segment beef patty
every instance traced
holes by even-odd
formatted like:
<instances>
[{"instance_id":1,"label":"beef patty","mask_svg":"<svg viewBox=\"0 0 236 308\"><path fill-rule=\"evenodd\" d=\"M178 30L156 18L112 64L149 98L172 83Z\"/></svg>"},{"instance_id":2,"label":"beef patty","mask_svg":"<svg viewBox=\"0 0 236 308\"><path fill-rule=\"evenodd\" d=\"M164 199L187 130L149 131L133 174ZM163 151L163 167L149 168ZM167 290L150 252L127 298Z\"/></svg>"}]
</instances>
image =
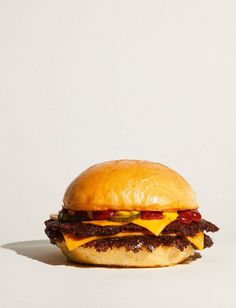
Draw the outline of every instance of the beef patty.
<instances>
[{"instance_id":1,"label":"beef patty","mask_svg":"<svg viewBox=\"0 0 236 308\"><path fill-rule=\"evenodd\" d=\"M188 236L193 236L200 232L206 231L207 232L215 232L219 230L219 228L213 224L205 220L201 220L200 222L193 222L189 224L184 224L177 221L171 223L162 231L162 235L157 237L151 234L146 236L133 236L118 238L101 239L90 242L84 245L86 247L94 246L97 251L105 251L110 247L114 246L116 247L125 246L127 250L138 251L139 248L145 247L149 252L161 245L175 246L182 251L190 242L185 238ZM73 223L69 222L61 222L51 219L44 222L46 226L45 232L49 238L52 244L56 244L56 242L62 242L64 239L62 233L69 233L79 237L86 236L110 236L121 232L132 231L137 232L143 231L147 232L146 228L130 223L119 226L99 226L91 224L84 224L80 222ZM204 248L210 247L213 243L210 237L206 235L204 237ZM175 234L178 236L167 236L170 234Z\"/></svg>"},{"instance_id":2,"label":"beef patty","mask_svg":"<svg viewBox=\"0 0 236 308\"><path fill-rule=\"evenodd\" d=\"M162 245L166 246L175 247L182 251L191 243L187 239L181 236L157 236L159 237L153 236L130 236L128 237L112 238L108 238L96 240L87 243L82 247L93 247L99 252L104 252L114 247L118 248L125 247L126 251L132 251L136 253L145 248L149 252L151 252L158 247ZM204 235L204 248L211 247L213 243L212 239L208 235ZM191 245L196 249L198 248L191 244Z\"/></svg>"}]
</instances>

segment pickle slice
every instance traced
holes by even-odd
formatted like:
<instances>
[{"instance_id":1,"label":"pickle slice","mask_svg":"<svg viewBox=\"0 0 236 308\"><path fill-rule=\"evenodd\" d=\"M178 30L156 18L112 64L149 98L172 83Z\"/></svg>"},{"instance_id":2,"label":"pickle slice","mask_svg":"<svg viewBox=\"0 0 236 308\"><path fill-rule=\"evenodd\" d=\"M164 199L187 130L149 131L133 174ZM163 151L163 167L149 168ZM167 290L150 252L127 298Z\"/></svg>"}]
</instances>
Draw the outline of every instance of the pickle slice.
<instances>
[{"instance_id":1,"label":"pickle slice","mask_svg":"<svg viewBox=\"0 0 236 308\"><path fill-rule=\"evenodd\" d=\"M60 211L58 216L58 220L62 222L74 222L78 221L76 220L76 216L74 215L72 215L68 213L64 213L61 211Z\"/></svg>"},{"instance_id":2,"label":"pickle slice","mask_svg":"<svg viewBox=\"0 0 236 308\"><path fill-rule=\"evenodd\" d=\"M68 213L64 213L60 211L58 216L58 220L64 222L70 221L69 220L69 214Z\"/></svg>"},{"instance_id":3,"label":"pickle slice","mask_svg":"<svg viewBox=\"0 0 236 308\"><path fill-rule=\"evenodd\" d=\"M110 221L121 222L131 222L131 221L136 219L140 217L140 212L136 211L129 211L131 212L125 211L117 211L117 214L115 216L111 216L109 219Z\"/></svg>"}]
</instances>

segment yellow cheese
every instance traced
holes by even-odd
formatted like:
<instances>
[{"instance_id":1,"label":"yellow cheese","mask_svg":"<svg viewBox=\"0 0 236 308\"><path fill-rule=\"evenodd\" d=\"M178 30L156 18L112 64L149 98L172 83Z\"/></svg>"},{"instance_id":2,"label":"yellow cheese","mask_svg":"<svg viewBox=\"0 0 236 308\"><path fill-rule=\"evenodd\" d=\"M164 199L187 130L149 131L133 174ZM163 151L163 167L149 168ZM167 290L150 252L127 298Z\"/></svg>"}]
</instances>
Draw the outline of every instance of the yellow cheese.
<instances>
[{"instance_id":1,"label":"yellow cheese","mask_svg":"<svg viewBox=\"0 0 236 308\"><path fill-rule=\"evenodd\" d=\"M166 226L177 219L178 215L177 212L163 212L163 219L150 219L152 220L136 219L131 222L132 223L138 225L148 230L152 233L157 236L161 233ZM145 232L121 232L115 235L107 236L94 236L79 238L71 234L63 234L65 241L67 246L70 251L76 248L94 240L107 238L120 237L140 235L145 235ZM188 236L187 239L193 244L201 251L204 247L204 233L200 232L193 237ZM92 224L100 226L120 226L128 223L123 222L114 222L106 220L95 220L93 221L83 221L84 224Z\"/></svg>"},{"instance_id":2,"label":"yellow cheese","mask_svg":"<svg viewBox=\"0 0 236 308\"><path fill-rule=\"evenodd\" d=\"M126 224L127 224L127 222L123 223L125 222L114 222L106 220L92 220L90 221L83 221L84 224L91 224L101 226L120 226Z\"/></svg>"},{"instance_id":3,"label":"yellow cheese","mask_svg":"<svg viewBox=\"0 0 236 308\"><path fill-rule=\"evenodd\" d=\"M63 234L67 247L70 251L71 251L80 246L89 242L97 239L97 236L88 237L78 238L80 239L76 238L73 234Z\"/></svg>"},{"instance_id":4,"label":"yellow cheese","mask_svg":"<svg viewBox=\"0 0 236 308\"><path fill-rule=\"evenodd\" d=\"M154 219L150 220L138 219L133 220L132 223L140 226L145 228L157 236L159 235L166 226L175 220L178 216L177 212L163 212L163 216L165 216L161 219Z\"/></svg>"},{"instance_id":5,"label":"yellow cheese","mask_svg":"<svg viewBox=\"0 0 236 308\"><path fill-rule=\"evenodd\" d=\"M187 239L193 244L200 250L202 250L204 247L204 233L202 232L200 232L193 237L188 236Z\"/></svg>"},{"instance_id":6,"label":"yellow cheese","mask_svg":"<svg viewBox=\"0 0 236 308\"><path fill-rule=\"evenodd\" d=\"M79 238L75 236L72 234L63 234L67 247L70 251L74 250L74 249L87 243L98 239L110 238L119 237L131 236L140 235L145 235L145 233L141 232L126 232L122 233L119 233L114 235L108 236L95 236Z\"/></svg>"},{"instance_id":7,"label":"yellow cheese","mask_svg":"<svg viewBox=\"0 0 236 308\"><path fill-rule=\"evenodd\" d=\"M157 236L159 235L164 228L178 217L178 216L177 212L163 212L163 216L165 216L161 219L152 219L148 220L140 219L136 219L130 222L114 222L106 220L101 220L83 221L84 224L92 224L100 226L121 226L126 224L131 223L141 226L148 230Z\"/></svg>"}]
</instances>

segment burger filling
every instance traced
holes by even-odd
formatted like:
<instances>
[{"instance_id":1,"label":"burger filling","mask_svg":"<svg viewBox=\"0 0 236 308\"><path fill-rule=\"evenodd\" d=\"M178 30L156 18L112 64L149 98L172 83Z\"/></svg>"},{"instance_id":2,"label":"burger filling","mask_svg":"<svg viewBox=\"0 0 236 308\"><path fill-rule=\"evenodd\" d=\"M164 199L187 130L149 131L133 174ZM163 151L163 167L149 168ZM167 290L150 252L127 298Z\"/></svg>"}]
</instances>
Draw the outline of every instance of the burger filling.
<instances>
[{"instance_id":1,"label":"burger filling","mask_svg":"<svg viewBox=\"0 0 236 308\"><path fill-rule=\"evenodd\" d=\"M213 243L210 237L203 232L215 232L219 230L217 226L203 219L197 210L193 210L173 212L145 211L140 212L136 211L74 211L63 209L57 214L51 215L51 218L45 222L46 227L45 231L52 244L65 245L71 251L80 246L87 247L94 247L98 252L105 251L114 247L125 247L127 251L131 250L137 252L144 248L150 252L161 245L166 246L173 246L182 251L190 244L196 249L200 250L212 246Z\"/></svg>"}]
</instances>

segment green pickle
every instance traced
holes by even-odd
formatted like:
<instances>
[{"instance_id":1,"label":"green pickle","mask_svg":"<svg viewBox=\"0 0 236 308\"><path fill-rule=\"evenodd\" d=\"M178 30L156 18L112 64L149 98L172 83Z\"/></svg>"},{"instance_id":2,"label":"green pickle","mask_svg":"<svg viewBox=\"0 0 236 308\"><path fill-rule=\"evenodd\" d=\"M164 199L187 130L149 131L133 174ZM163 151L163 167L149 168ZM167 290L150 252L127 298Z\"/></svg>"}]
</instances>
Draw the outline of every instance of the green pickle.
<instances>
[{"instance_id":1,"label":"green pickle","mask_svg":"<svg viewBox=\"0 0 236 308\"><path fill-rule=\"evenodd\" d=\"M76 221L74 216L69 214L70 213L65 213L59 212L58 219L59 221L64 222L74 222Z\"/></svg>"},{"instance_id":2,"label":"green pickle","mask_svg":"<svg viewBox=\"0 0 236 308\"><path fill-rule=\"evenodd\" d=\"M138 218L140 218L140 212L138 211L117 211L116 215L115 216L111 216L109 219L110 221L121 222L130 222Z\"/></svg>"},{"instance_id":3,"label":"green pickle","mask_svg":"<svg viewBox=\"0 0 236 308\"><path fill-rule=\"evenodd\" d=\"M70 221L69 220L69 215L66 213L64 213L60 212L59 215L58 220L64 222Z\"/></svg>"}]
</instances>

